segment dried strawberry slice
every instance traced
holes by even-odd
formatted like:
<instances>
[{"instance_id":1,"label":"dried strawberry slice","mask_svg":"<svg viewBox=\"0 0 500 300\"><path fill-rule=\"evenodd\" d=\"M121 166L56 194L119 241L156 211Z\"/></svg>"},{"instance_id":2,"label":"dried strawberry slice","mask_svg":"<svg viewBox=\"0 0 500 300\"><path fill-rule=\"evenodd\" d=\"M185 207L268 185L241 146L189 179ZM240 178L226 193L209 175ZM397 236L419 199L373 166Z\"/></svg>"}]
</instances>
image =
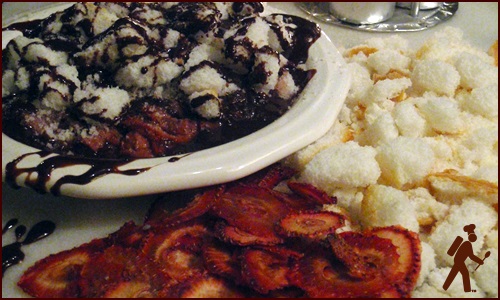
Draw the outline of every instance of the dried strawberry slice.
<instances>
[{"instance_id":1,"label":"dried strawberry slice","mask_svg":"<svg viewBox=\"0 0 500 300\"><path fill-rule=\"evenodd\" d=\"M173 279L178 282L182 282L190 278L203 274L205 271L203 260L198 254L188 250L181 248L171 248L162 252L161 258L157 262L162 270L164 272Z\"/></svg>"},{"instance_id":2,"label":"dried strawberry slice","mask_svg":"<svg viewBox=\"0 0 500 300\"><path fill-rule=\"evenodd\" d=\"M176 210L171 213L164 212L161 218L156 219L156 223L150 220L149 224L153 226L165 226L167 227L177 225L191 220L201 216L205 214L211 207L215 200L215 199L222 190L222 188L214 188L206 190L202 193L196 194L192 199L187 205Z\"/></svg>"},{"instance_id":3,"label":"dried strawberry slice","mask_svg":"<svg viewBox=\"0 0 500 300\"><path fill-rule=\"evenodd\" d=\"M106 239L113 245L120 245L124 247L132 247L136 248L139 247L147 233L142 226L136 225L133 221L129 221L122 226L119 230L112 234Z\"/></svg>"},{"instance_id":4,"label":"dried strawberry slice","mask_svg":"<svg viewBox=\"0 0 500 300\"><path fill-rule=\"evenodd\" d=\"M265 236L255 235L239 229L239 228L227 225L225 222L217 222L214 229L215 231L215 235L221 240L231 244L240 246L259 245L274 245L283 243L283 239L275 235Z\"/></svg>"},{"instance_id":5,"label":"dried strawberry slice","mask_svg":"<svg viewBox=\"0 0 500 300\"><path fill-rule=\"evenodd\" d=\"M227 281L226 280L209 275L198 276L182 283L167 292L166 296L177 298L242 298L246 296L242 291Z\"/></svg>"},{"instance_id":6,"label":"dried strawberry slice","mask_svg":"<svg viewBox=\"0 0 500 300\"><path fill-rule=\"evenodd\" d=\"M399 256L396 248L391 241L373 235L354 232L345 232L338 235L329 237L331 247L337 258L342 261L348 270L348 274L353 277L365 280L370 280L377 276L383 276L389 281L393 282L398 279L395 278L390 270L393 265L397 263Z\"/></svg>"},{"instance_id":7,"label":"dried strawberry slice","mask_svg":"<svg viewBox=\"0 0 500 300\"><path fill-rule=\"evenodd\" d=\"M281 182L290 178L297 173L294 169L284 166L280 164L274 164L254 173L238 181L239 184L242 184L254 186L258 186L271 189Z\"/></svg>"},{"instance_id":8,"label":"dried strawberry slice","mask_svg":"<svg viewBox=\"0 0 500 300\"><path fill-rule=\"evenodd\" d=\"M326 253L319 251L314 254L307 256L295 263L289 276L291 283L305 291L309 297L319 297L323 298L328 297L338 297L342 298L353 297L378 297L386 293L393 290L389 282L381 276L377 276L370 280L360 280L349 277L345 272L341 264L334 264L334 258Z\"/></svg>"},{"instance_id":9,"label":"dried strawberry slice","mask_svg":"<svg viewBox=\"0 0 500 300\"><path fill-rule=\"evenodd\" d=\"M100 297L108 290L109 286L121 281L130 279L128 278L124 278L124 275L140 274L139 268L136 264L139 259L137 250L133 248L125 248L118 246L110 246L101 253L98 253L91 257L90 261L82 267L81 276L79 280L79 285L82 292L82 296L89 297Z\"/></svg>"},{"instance_id":10,"label":"dried strawberry slice","mask_svg":"<svg viewBox=\"0 0 500 300\"><path fill-rule=\"evenodd\" d=\"M138 111L138 113L126 115L121 122L121 125L131 132L136 132L146 138L150 145L153 154L158 155L164 155L169 153L172 148L179 144L184 144L193 140L198 134L198 122L188 119L179 119L172 116L163 108L158 105L153 105L145 104Z\"/></svg>"},{"instance_id":11,"label":"dried strawberry slice","mask_svg":"<svg viewBox=\"0 0 500 300\"><path fill-rule=\"evenodd\" d=\"M235 256L237 255L237 250L229 245L223 243L216 240L213 241L204 245L202 249L202 255L206 269L211 273L226 278L231 279L238 283L241 282L241 272L239 262Z\"/></svg>"},{"instance_id":12,"label":"dried strawberry slice","mask_svg":"<svg viewBox=\"0 0 500 300\"><path fill-rule=\"evenodd\" d=\"M155 293L160 290L166 285L171 284L172 280L161 271L158 266L142 254L138 249L132 248L127 248L112 245L100 253L96 253L86 265L82 269L79 281L79 286L84 297L101 297L113 288L117 283L126 281L129 282L143 282L148 283L151 287L150 292Z\"/></svg>"},{"instance_id":13,"label":"dried strawberry slice","mask_svg":"<svg viewBox=\"0 0 500 300\"><path fill-rule=\"evenodd\" d=\"M252 234L265 237L275 237L276 235L274 228L275 223L284 217L288 211L288 207L276 197L270 189L254 186L239 185L228 189L218 197L213 206L213 211L215 215L224 219L232 226Z\"/></svg>"},{"instance_id":14,"label":"dried strawberry slice","mask_svg":"<svg viewBox=\"0 0 500 300\"><path fill-rule=\"evenodd\" d=\"M330 197L327 193L323 191L318 189L312 185L305 183L295 182L289 181L287 184L290 189L294 192L300 195L308 200L320 205L327 204L336 204L338 200L334 197Z\"/></svg>"},{"instance_id":15,"label":"dried strawberry slice","mask_svg":"<svg viewBox=\"0 0 500 300\"><path fill-rule=\"evenodd\" d=\"M160 260L163 251L173 248L182 247L191 251L196 252L201 251L201 247L205 239L210 236L209 231L205 225L202 222L194 221L165 230L167 231L154 232L154 230L146 237L142 247L142 252L144 253L154 261Z\"/></svg>"},{"instance_id":16,"label":"dried strawberry slice","mask_svg":"<svg viewBox=\"0 0 500 300\"><path fill-rule=\"evenodd\" d=\"M304 290L309 297L333 297L338 296L333 285L333 279L339 275L335 271L335 267L327 257L327 253L321 253L316 250L310 253L314 253L316 254L306 256L302 259L295 262L289 273L288 277L291 284Z\"/></svg>"},{"instance_id":17,"label":"dried strawberry slice","mask_svg":"<svg viewBox=\"0 0 500 300\"><path fill-rule=\"evenodd\" d=\"M171 192L162 195L157 198L150 207L146 215L144 225L154 226L156 225L163 226L163 220L171 216L173 211L178 210L188 205L193 199L196 195L204 191L200 189L195 189L193 190L186 190Z\"/></svg>"},{"instance_id":18,"label":"dried strawberry slice","mask_svg":"<svg viewBox=\"0 0 500 300\"><path fill-rule=\"evenodd\" d=\"M270 291L280 289L289 286L287 275L289 271L288 261L288 257L279 255L275 253L269 252L262 249L245 248L242 252L241 256L241 265L243 280L251 287L261 294L266 294Z\"/></svg>"},{"instance_id":19,"label":"dried strawberry slice","mask_svg":"<svg viewBox=\"0 0 500 300\"><path fill-rule=\"evenodd\" d=\"M258 181L257 185L264 188L268 188L272 189L281 182L290 178L297 173L294 169L277 164L270 166L266 171L266 174Z\"/></svg>"},{"instance_id":20,"label":"dried strawberry slice","mask_svg":"<svg viewBox=\"0 0 500 300\"><path fill-rule=\"evenodd\" d=\"M297 194L289 193L291 194L280 192L273 190L275 197L279 198L281 202L282 202L292 211L308 211L321 210L322 206L314 202L310 201L305 201L304 197Z\"/></svg>"},{"instance_id":21,"label":"dried strawberry slice","mask_svg":"<svg viewBox=\"0 0 500 300\"><path fill-rule=\"evenodd\" d=\"M149 283L144 282L140 281L124 281L116 284L112 286L107 290L103 296L103 298L152 298L158 296L151 291L151 287Z\"/></svg>"},{"instance_id":22,"label":"dried strawberry slice","mask_svg":"<svg viewBox=\"0 0 500 300\"><path fill-rule=\"evenodd\" d=\"M421 264L421 244L417 233L408 230L400 226L389 226L391 227L376 228L371 231L371 233L379 237L390 240L397 248L397 253L400 255L396 265L391 266L392 276L400 279L394 282L395 285L403 296L408 296L414 288L420 272Z\"/></svg>"},{"instance_id":23,"label":"dried strawberry slice","mask_svg":"<svg viewBox=\"0 0 500 300\"><path fill-rule=\"evenodd\" d=\"M341 215L334 212L324 211L318 212L308 212L292 213L280 220L277 227L279 232L284 235L290 237L302 237L316 239L321 239L326 238L326 236L344 225L344 217Z\"/></svg>"},{"instance_id":24,"label":"dried strawberry slice","mask_svg":"<svg viewBox=\"0 0 500 300\"><path fill-rule=\"evenodd\" d=\"M273 253L281 257L287 257L291 259L301 259L304 255L303 251L296 249L292 246L297 246L297 245L296 241L292 241L293 245L282 245L260 246L255 246L252 248L257 249L261 249L268 252ZM299 248L300 247L295 247L295 248Z\"/></svg>"},{"instance_id":25,"label":"dried strawberry slice","mask_svg":"<svg viewBox=\"0 0 500 300\"><path fill-rule=\"evenodd\" d=\"M78 285L78 280L82 267L91 260L92 255L95 251L92 247L80 246L80 247L55 254L41 260L27 270L21 277L18 286L25 292L34 297L40 297L44 298L55 297L81 297Z\"/></svg>"}]
</instances>

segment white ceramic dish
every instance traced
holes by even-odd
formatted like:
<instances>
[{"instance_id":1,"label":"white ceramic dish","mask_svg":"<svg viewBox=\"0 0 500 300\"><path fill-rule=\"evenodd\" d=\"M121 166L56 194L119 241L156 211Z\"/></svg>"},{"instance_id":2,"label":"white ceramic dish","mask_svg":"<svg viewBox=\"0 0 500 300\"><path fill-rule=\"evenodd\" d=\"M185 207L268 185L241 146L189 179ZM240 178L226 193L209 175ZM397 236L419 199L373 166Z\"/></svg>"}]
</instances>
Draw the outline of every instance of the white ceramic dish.
<instances>
[{"instance_id":1,"label":"white ceramic dish","mask_svg":"<svg viewBox=\"0 0 500 300\"><path fill-rule=\"evenodd\" d=\"M61 195L79 198L104 199L144 195L217 184L238 179L257 171L285 157L311 143L326 133L335 120L342 106L350 86L351 78L342 56L327 36L323 33L320 39L311 47L306 67L317 69L316 74L288 112L267 127L240 139L220 146L182 156L178 159L170 157L135 160L119 167L119 171L148 168L145 172L132 176L112 173L100 176L87 184L79 185L71 183L63 184L60 189ZM2 133L2 180L6 181L6 165L20 156L40 151L16 141ZM79 164L69 167L57 168L51 173L50 180L43 186L47 192L63 177L69 175L79 176L91 168L89 164ZM33 154L22 160L18 167L29 168L36 167L48 158ZM2 49L15 36L16 32L2 32ZM66 3L39 12L44 15L68 7ZM16 177L17 185L26 186L28 172ZM13 16L10 21L26 20L26 16L20 15L17 19ZM31 179L37 174L30 174Z\"/></svg>"}]
</instances>

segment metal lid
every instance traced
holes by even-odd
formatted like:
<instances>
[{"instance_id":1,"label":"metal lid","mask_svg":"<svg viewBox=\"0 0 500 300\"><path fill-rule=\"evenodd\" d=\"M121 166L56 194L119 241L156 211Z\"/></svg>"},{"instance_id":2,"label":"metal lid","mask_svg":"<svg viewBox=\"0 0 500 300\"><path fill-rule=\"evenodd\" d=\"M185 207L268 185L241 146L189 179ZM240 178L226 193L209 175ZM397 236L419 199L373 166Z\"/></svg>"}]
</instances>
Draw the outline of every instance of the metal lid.
<instances>
[{"instance_id":1,"label":"metal lid","mask_svg":"<svg viewBox=\"0 0 500 300\"><path fill-rule=\"evenodd\" d=\"M329 10L329 2L299 2L298 7L308 14L323 22L353 29L365 31L378 32L392 32L421 31L435 26L451 18L457 11L459 6L458 2L441 2L437 8L432 9L420 10L416 16L412 17L410 13L410 8L405 8L397 6L392 17L385 21L374 24L355 24L342 21L331 14Z\"/></svg>"}]
</instances>

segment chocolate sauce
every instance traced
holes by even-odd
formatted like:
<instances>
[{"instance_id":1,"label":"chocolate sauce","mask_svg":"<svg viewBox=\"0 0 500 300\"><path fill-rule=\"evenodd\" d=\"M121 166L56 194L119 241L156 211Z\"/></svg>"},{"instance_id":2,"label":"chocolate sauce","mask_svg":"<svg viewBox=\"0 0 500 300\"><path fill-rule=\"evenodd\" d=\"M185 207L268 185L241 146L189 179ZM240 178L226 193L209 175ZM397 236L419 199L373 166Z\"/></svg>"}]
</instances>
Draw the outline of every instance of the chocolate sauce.
<instances>
[{"instance_id":1,"label":"chocolate sauce","mask_svg":"<svg viewBox=\"0 0 500 300\"><path fill-rule=\"evenodd\" d=\"M62 185L68 183L80 185L84 185L89 183L100 176L112 173L116 174L120 174L128 176L135 176L151 168L144 168L125 170L119 170L119 167L128 163L132 160L116 160L89 158L61 156L54 156L45 159L35 167L25 168L19 168L18 165L23 159L29 156L37 155L43 158L51 154L50 152L42 151L38 152L24 154L13 161L8 163L6 167L6 181L12 188L19 188L16 182L16 178L23 173L28 173L25 184L41 194L46 194L46 183L50 180L52 173L55 169L77 165L88 165L91 169L80 175L66 175L61 178L51 187L50 192L57 196L61 194L60 189ZM33 176L34 172L38 176Z\"/></svg>"},{"instance_id":2,"label":"chocolate sauce","mask_svg":"<svg viewBox=\"0 0 500 300\"><path fill-rule=\"evenodd\" d=\"M181 159L186 157L190 155L192 153L188 153L186 154L185 154L181 156L175 156L168 159L169 164L170 163L174 163L180 160Z\"/></svg>"},{"instance_id":3,"label":"chocolate sauce","mask_svg":"<svg viewBox=\"0 0 500 300\"><path fill-rule=\"evenodd\" d=\"M16 218L9 220L3 228L2 231L2 235L5 234L5 233L16 225L17 225L18 221L18 219L14 219Z\"/></svg>"},{"instance_id":4,"label":"chocolate sauce","mask_svg":"<svg viewBox=\"0 0 500 300\"><path fill-rule=\"evenodd\" d=\"M293 62L297 64L305 63L307 61L309 49L312 45L321 35L321 28L315 23L297 16L282 14L272 14L265 18L266 20L279 38L281 45L285 51L284 55ZM292 44L287 44L287 42L280 31L280 21L274 21L274 19L281 16L286 24L292 24L297 26L293 29L289 30L293 32L293 39Z\"/></svg>"},{"instance_id":5,"label":"chocolate sauce","mask_svg":"<svg viewBox=\"0 0 500 300\"><path fill-rule=\"evenodd\" d=\"M2 278L8 268L22 262L26 255L22 251L22 246L31 244L48 236L53 233L56 227L55 223L48 221L42 221L35 224L29 231L23 241L20 240L26 234L26 226L20 225L16 227L15 232L16 241L13 243L2 247ZM12 228L18 223L18 219L12 219L7 222L2 231L2 235Z\"/></svg>"},{"instance_id":6,"label":"chocolate sauce","mask_svg":"<svg viewBox=\"0 0 500 300\"><path fill-rule=\"evenodd\" d=\"M43 19L40 20L35 20L23 22L19 22L2 29L4 32L4 30L8 30L21 31L25 37L33 37L38 36L42 29L42 25L44 21Z\"/></svg>"}]
</instances>

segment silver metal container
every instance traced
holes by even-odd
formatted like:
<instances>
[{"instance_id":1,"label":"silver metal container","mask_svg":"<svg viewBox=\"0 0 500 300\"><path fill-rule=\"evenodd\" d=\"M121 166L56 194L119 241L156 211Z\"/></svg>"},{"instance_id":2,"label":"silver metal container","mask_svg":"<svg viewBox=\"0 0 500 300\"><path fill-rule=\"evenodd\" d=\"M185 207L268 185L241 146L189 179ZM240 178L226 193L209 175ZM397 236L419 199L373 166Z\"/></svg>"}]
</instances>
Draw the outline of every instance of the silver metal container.
<instances>
[{"instance_id":1,"label":"silver metal container","mask_svg":"<svg viewBox=\"0 0 500 300\"><path fill-rule=\"evenodd\" d=\"M438 8L443 2L415 2L419 4L419 9L422 10L426 10ZM397 7L406 8L411 8L412 4L412 2L397 2Z\"/></svg>"},{"instance_id":2,"label":"silver metal container","mask_svg":"<svg viewBox=\"0 0 500 300\"><path fill-rule=\"evenodd\" d=\"M389 19L393 16L397 2L329 2L329 10L332 15L342 21L357 24L373 24L382 22Z\"/></svg>"}]
</instances>

